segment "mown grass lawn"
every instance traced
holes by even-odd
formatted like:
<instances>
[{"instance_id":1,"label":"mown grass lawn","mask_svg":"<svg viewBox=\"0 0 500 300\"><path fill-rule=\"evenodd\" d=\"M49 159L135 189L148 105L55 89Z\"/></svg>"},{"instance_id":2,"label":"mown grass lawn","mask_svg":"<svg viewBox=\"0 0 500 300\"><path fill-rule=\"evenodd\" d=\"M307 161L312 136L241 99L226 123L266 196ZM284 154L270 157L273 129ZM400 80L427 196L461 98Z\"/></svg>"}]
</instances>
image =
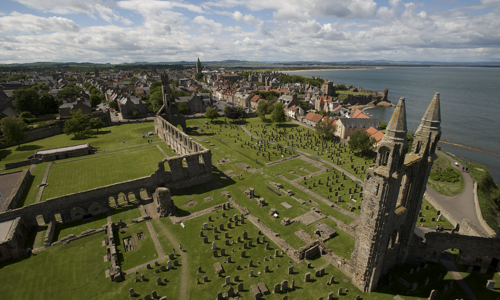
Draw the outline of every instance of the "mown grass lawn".
<instances>
[{"instance_id":1,"label":"mown grass lawn","mask_svg":"<svg viewBox=\"0 0 500 300\"><path fill-rule=\"evenodd\" d=\"M5 163L26 160L28 156L33 154L38 150L55 148L85 143L90 143L91 146L100 148L102 150L106 150L147 143L148 139L155 141L160 141L156 135L151 137L143 138L140 135L154 130L154 124L150 122L145 123L129 124L116 125L104 128L90 137L78 139L71 135L62 134L39 140L22 144L20 148L13 146L8 148L0 149L0 168L4 167Z\"/></svg>"},{"instance_id":2,"label":"mown grass lawn","mask_svg":"<svg viewBox=\"0 0 500 300\"><path fill-rule=\"evenodd\" d=\"M454 227L444 216L442 216L441 221L437 221L438 217L437 213L437 209L435 209L425 198L422 200L422 204L420 212L423 213L421 217L419 215L416 225L420 227L422 223L424 227L430 227L434 228L439 224L443 227L447 228ZM421 222L422 217L425 221ZM435 221L432 221L432 218L435 218ZM426 207L430 207L427 210Z\"/></svg>"},{"instance_id":3,"label":"mown grass lawn","mask_svg":"<svg viewBox=\"0 0 500 300\"><path fill-rule=\"evenodd\" d=\"M436 181L429 177L428 180L428 185L437 192L446 196L453 196L462 193L465 185L463 176L461 170L458 170L455 166L451 166L451 164L449 160L438 154L438 160L434 161L431 172L433 171L444 170L449 167L452 167L459 177L459 182Z\"/></svg>"},{"instance_id":4,"label":"mown grass lawn","mask_svg":"<svg viewBox=\"0 0 500 300\"><path fill-rule=\"evenodd\" d=\"M38 196L39 189L38 185L40 185L43 181L44 176L47 168L50 162L47 162L36 165L35 169L25 189L22 197L19 202L18 207L20 207L32 204L36 202L37 194Z\"/></svg>"},{"instance_id":5,"label":"mown grass lawn","mask_svg":"<svg viewBox=\"0 0 500 300\"><path fill-rule=\"evenodd\" d=\"M159 162L165 158L163 154L157 147L154 146L149 148L133 150L110 155L91 157L86 159L62 163L57 163L52 165L47 182L50 184L45 188L41 201L55 197L86 190L94 188L137 178L149 175L155 171Z\"/></svg>"}]
</instances>

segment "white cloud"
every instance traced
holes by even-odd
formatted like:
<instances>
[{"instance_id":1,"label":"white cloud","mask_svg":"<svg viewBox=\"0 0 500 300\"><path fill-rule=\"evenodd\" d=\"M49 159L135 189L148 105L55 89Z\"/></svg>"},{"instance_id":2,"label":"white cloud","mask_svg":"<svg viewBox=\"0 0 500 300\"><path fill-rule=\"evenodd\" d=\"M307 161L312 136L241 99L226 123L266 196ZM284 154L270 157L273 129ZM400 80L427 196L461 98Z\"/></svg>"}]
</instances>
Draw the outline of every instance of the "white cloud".
<instances>
[{"instance_id":1,"label":"white cloud","mask_svg":"<svg viewBox=\"0 0 500 300\"><path fill-rule=\"evenodd\" d=\"M240 12L238 11L236 11L230 16L238 22L242 22L247 23L252 25L256 25L262 22L260 19L250 14L244 15Z\"/></svg>"},{"instance_id":2,"label":"white cloud","mask_svg":"<svg viewBox=\"0 0 500 300\"><path fill-rule=\"evenodd\" d=\"M16 32L37 33L49 31L75 32L79 30L78 26L71 20L60 17L51 17L47 18L36 16L29 14L24 14L13 12L9 15L0 17L0 32Z\"/></svg>"},{"instance_id":3,"label":"white cloud","mask_svg":"<svg viewBox=\"0 0 500 300\"><path fill-rule=\"evenodd\" d=\"M122 17L112 9L109 7L115 5L113 1L104 3L102 0L29 0L14 0L30 8L41 11L59 14L71 14L84 13L95 18L96 14L107 22L118 21L126 25L133 24L129 19Z\"/></svg>"}]
</instances>

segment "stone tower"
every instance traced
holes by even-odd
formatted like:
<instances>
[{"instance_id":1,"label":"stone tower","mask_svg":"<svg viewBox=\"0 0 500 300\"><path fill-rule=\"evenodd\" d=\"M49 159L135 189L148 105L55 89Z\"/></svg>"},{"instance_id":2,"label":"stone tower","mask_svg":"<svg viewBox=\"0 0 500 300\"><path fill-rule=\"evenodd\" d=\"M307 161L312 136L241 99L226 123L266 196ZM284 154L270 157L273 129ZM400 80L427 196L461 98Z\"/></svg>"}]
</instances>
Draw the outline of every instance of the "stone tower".
<instances>
[{"instance_id":1,"label":"stone tower","mask_svg":"<svg viewBox=\"0 0 500 300\"><path fill-rule=\"evenodd\" d=\"M94 65L93 69L94 73L94 77L97 77L95 78L99 77L99 72L95 65Z\"/></svg>"},{"instance_id":2,"label":"stone tower","mask_svg":"<svg viewBox=\"0 0 500 300\"><path fill-rule=\"evenodd\" d=\"M166 111L170 111L171 107L170 98L170 87L168 81L168 76L164 71L161 75L162 91L162 95L163 101L165 108Z\"/></svg>"},{"instance_id":3,"label":"stone tower","mask_svg":"<svg viewBox=\"0 0 500 300\"><path fill-rule=\"evenodd\" d=\"M321 91L322 91L324 95L331 96L335 96L335 89L333 85L333 81L325 80L323 84L321 86Z\"/></svg>"},{"instance_id":4,"label":"stone tower","mask_svg":"<svg viewBox=\"0 0 500 300\"><path fill-rule=\"evenodd\" d=\"M409 243L412 238L431 166L435 156L435 149L440 136L439 92L431 102L414 139L412 152L408 154L408 150L405 102L404 98L400 99L387 127L386 133L379 147L375 166L367 171L364 187L364 195L360 217L360 223L356 232L356 244L350 263L353 275L353 281L362 291L371 292L376 288L380 277L397 265L403 264L406 258Z\"/></svg>"},{"instance_id":5,"label":"stone tower","mask_svg":"<svg viewBox=\"0 0 500 300\"><path fill-rule=\"evenodd\" d=\"M202 71L202 66L200 61L198 57L198 59L196 65L196 73L198 73Z\"/></svg>"},{"instance_id":6,"label":"stone tower","mask_svg":"<svg viewBox=\"0 0 500 300\"><path fill-rule=\"evenodd\" d=\"M178 113L176 104L171 102L170 97L170 86L168 82L168 76L164 71L161 75L162 91L162 95L163 103L162 107L158 110L157 114L158 116L162 115L164 119L175 126L179 125L183 126L182 127L185 131L186 127L185 117L179 114Z\"/></svg>"}]
</instances>

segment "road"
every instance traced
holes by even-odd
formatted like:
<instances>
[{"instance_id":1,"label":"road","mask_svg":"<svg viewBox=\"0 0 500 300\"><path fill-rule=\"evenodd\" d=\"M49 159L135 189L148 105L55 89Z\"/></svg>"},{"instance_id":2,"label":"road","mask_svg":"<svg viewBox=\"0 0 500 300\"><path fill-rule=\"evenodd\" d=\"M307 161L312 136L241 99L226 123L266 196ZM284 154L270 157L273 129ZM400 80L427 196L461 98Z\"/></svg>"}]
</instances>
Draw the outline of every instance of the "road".
<instances>
[{"instance_id":1,"label":"road","mask_svg":"<svg viewBox=\"0 0 500 300\"><path fill-rule=\"evenodd\" d=\"M468 173L462 172L465 184L463 192L455 196L451 196L451 197L440 194L434 190L428 185L426 192L433 198L447 211L460 223L465 219L467 219L473 223L481 229L483 229L477 217L474 201L473 184L471 177ZM440 151L437 151L437 153L450 161L453 166L456 161L455 159ZM462 166L460 163L457 169L461 172Z\"/></svg>"}]
</instances>

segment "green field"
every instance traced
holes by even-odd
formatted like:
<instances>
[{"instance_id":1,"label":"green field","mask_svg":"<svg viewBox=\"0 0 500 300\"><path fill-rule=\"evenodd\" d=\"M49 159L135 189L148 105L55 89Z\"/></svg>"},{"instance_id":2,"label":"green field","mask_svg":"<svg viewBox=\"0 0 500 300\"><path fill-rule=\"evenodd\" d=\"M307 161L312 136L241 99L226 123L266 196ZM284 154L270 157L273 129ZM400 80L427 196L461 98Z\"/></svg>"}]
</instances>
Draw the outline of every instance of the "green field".
<instances>
[{"instance_id":1,"label":"green field","mask_svg":"<svg viewBox=\"0 0 500 300\"><path fill-rule=\"evenodd\" d=\"M143 149L131 150L127 152L123 152L110 155L98 156L99 155L91 156L85 159L62 163L56 163L52 165L47 182L50 184L45 188L41 201L51 198L94 188L137 178L150 175L156 170L158 162L166 158L156 146Z\"/></svg>"},{"instance_id":2,"label":"green field","mask_svg":"<svg viewBox=\"0 0 500 300\"><path fill-rule=\"evenodd\" d=\"M449 167L452 167L456 173L459 177L459 181L457 182L436 181L429 177L428 180L428 185L433 189L439 193L448 196L452 196L460 194L463 190L465 185L463 176L461 171L456 168L455 166L451 166L450 161L442 156L438 155L438 160L434 161L431 172L434 171L439 171L444 170Z\"/></svg>"},{"instance_id":3,"label":"green field","mask_svg":"<svg viewBox=\"0 0 500 300\"><path fill-rule=\"evenodd\" d=\"M4 167L5 163L26 160L28 156L33 154L39 150L55 148L85 143L90 143L91 146L99 148L101 150L107 150L142 144L147 144L147 139L151 139L155 142L160 140L157 136L142 138L140 134L145 134L154 130L154 124L150 122L146 123L130 124L124 124L117 126L106 127L92 136L85 138L76 138L72 135L62 134L39 140L22 144L20 148L13 146L8 148L0 149L0 168Z\"/></svg>"}]
</instances>

